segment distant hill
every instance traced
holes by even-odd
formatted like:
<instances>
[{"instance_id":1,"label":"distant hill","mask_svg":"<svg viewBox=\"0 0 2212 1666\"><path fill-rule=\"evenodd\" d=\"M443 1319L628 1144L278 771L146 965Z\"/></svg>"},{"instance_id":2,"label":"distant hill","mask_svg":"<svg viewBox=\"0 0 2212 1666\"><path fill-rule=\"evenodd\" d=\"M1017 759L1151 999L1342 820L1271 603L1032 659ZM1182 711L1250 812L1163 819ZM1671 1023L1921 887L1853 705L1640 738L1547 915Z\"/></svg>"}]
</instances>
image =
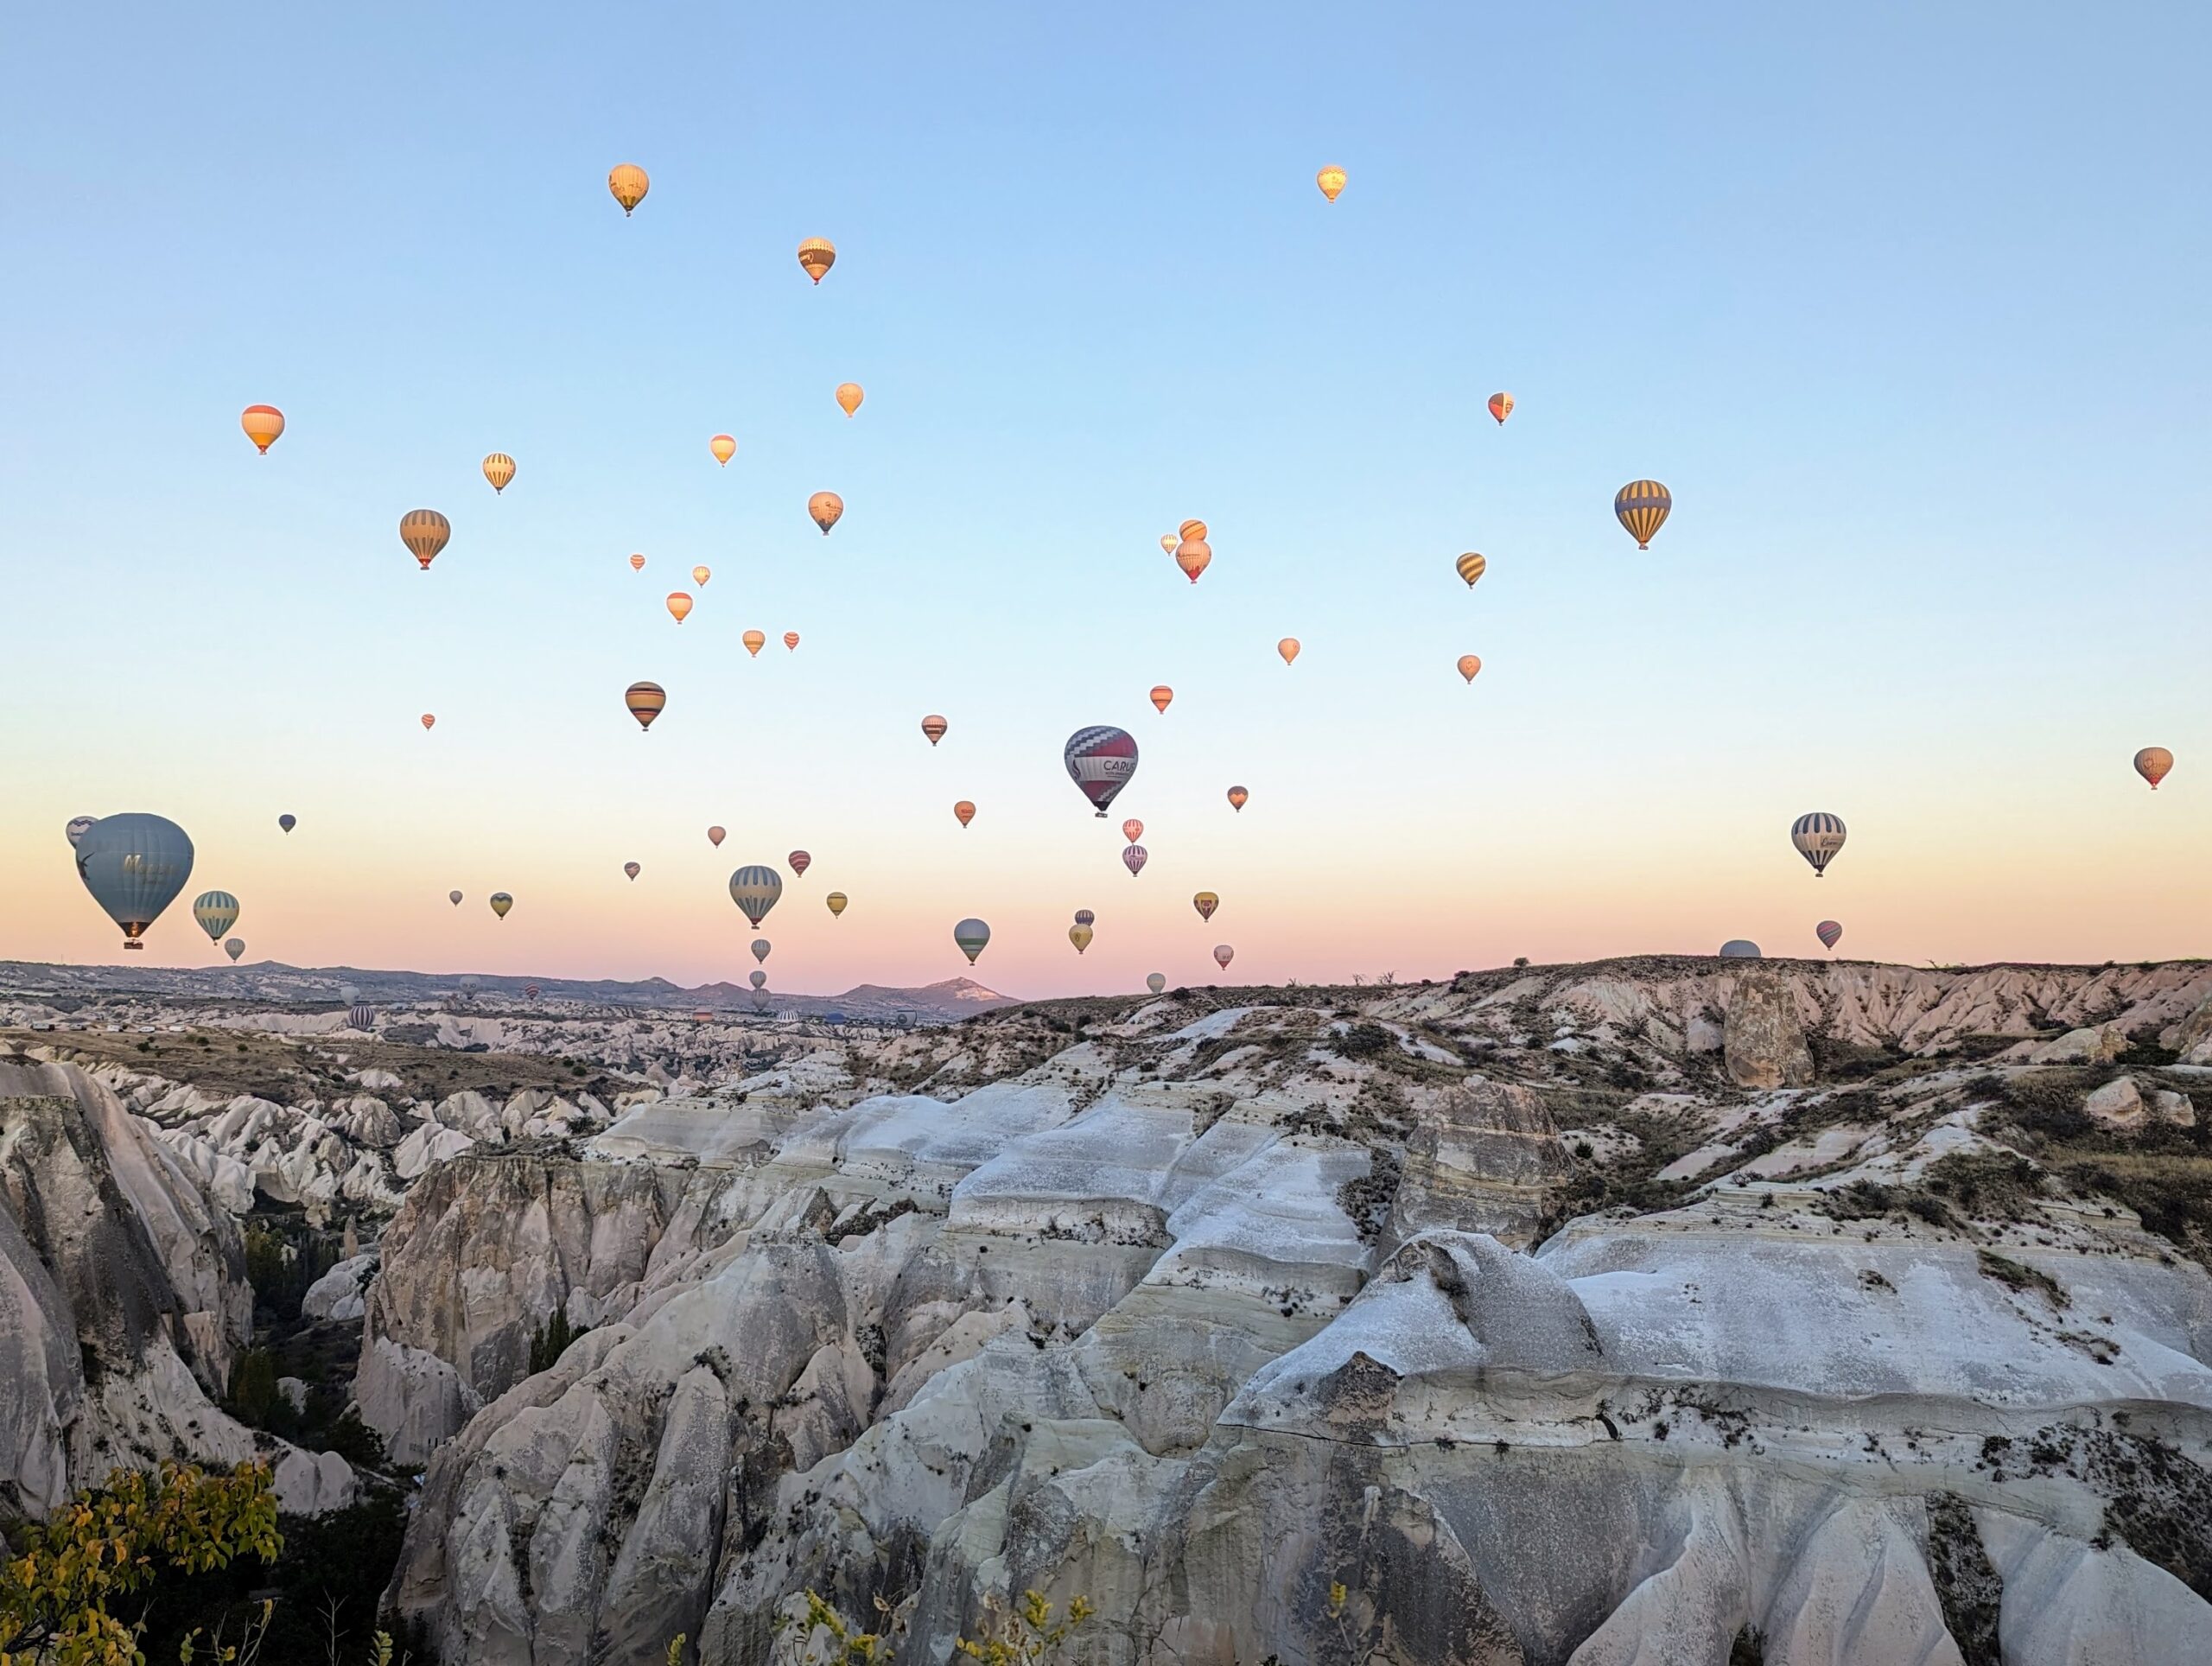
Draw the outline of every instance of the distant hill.
<instances>
[{"instance_id":1,"label":"distant hill","mask_svg":"<svg viewBox=\"0 0 2212 1666\"><path fill-rule=\"evenodd\" d=\"M346 967L297 968L273 961L216 968L84 966L0 960L0 993L62 996L140 993L173 1000L308 1005L334 1004L347 984L372 1005L445 1002L462 992L463 976ZM754 993L746 985L719 982L689 989L659 977L636 981L569 979L467 974L478 1000L521 1000L528 985L537 984L542 1000L658 1009L753 1011ZM1017 1002L962 976L918 989L863 984L835 996L767 990L764 1003L769 1011L814 1016L836 1012L858 1019L944 1022Z\"/></svg>"}]
</instances>

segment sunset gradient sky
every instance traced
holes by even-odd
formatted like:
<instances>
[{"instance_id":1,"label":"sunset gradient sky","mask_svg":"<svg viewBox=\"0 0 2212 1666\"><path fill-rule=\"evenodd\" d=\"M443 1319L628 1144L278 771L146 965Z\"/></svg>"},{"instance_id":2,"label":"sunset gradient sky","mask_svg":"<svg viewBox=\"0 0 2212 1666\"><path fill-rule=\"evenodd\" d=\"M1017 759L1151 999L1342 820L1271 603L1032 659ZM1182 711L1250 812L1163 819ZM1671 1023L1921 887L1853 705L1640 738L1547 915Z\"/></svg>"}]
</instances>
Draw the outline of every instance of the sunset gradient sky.
<instances>
[{"instance_id":1,"label":"sunset gradient sky","mask_svg":"<svg viewBox=\"0 0 2212 1666\"><path fill-rule=\"evenodd\" d=\"M218 963L188 906L207 886L238 894L250 959L561 976L742 979L753 935L723 888L733 866L813 853L766 925L772 987L818 992L965 973L951 924L977 913L995 933L974 976L1020 995L1215 980L1211 945L1236 944L1232 980L1325 979L1761 942L1770 953L1815 953L1815 921L1840 919L1845 955L1917 962L2171 957L2212 949L2207 455L2212 455L2206 9L1897 4L1829 14L1755 4L1494 6L1039 5L41 10L20 16L0 137L10 162L8 398L0 404L0 957L115 962L119 936L80 888L60 830L70 815L146 809L181 822L199 847L192 886L149 936L149 963ZM1094 820L1059 766L1062 740L1094 722L1129 728L1144 759L1109 823ZM1677 506L1647 555L1613 523L1613 490L1652 475ZM1818 882L1788 843L1796 815L1843 816L1850 844ZM1215 563L1194 588L1156 543L1186 515L1211 523ZM447 512L454 541L424 576L395 532L410 507ZM238 432L239 408L268 401L290 425L265 460ZM604 185L619 161L649 169L652 194L626 222ZM668 687L667 715L642 736L620 701L635 677ZM700 561L715 572L680 629L661 600ZM2154 741L2179 760L2155 797L2128 767ZM792 256L810 234L840 251L818 289ZM1147 823L1141 878L1120 865L1122 814ZM848 506L826 541L804 508L825 486ZM520 466L503 499L477 472L495 448ZM1079 906L1099 915L1084 958L1065 938ZM1451 568L1471 548L1491 563L1471 594ZM1351 175L1334 206L1313 184L1325 162Z\"/></svg>"}]
</instances>

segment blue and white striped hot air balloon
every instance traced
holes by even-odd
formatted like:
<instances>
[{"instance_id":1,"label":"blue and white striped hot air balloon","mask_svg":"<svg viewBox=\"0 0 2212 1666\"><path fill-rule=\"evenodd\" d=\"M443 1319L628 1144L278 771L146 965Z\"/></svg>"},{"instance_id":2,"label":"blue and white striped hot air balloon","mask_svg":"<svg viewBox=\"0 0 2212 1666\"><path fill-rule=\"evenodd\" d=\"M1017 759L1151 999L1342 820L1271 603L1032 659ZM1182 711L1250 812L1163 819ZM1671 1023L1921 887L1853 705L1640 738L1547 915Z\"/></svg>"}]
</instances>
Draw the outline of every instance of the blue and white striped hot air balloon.
<instances>
[{"instance_id":1,"label":"blue and white striped hot air balloon","mask_svg":"<svg viewBox=\"0 0 2212 1666\"><path fill-rule=\"evenodd\" d=\"M1791 836L1793 845L1812 867L1817 876L1824 876L1824 869L1843 847L1847 832L1840 818L1827 812L1813 812L1800 817L1792 826Z\"/></svg>"}]
</instances>

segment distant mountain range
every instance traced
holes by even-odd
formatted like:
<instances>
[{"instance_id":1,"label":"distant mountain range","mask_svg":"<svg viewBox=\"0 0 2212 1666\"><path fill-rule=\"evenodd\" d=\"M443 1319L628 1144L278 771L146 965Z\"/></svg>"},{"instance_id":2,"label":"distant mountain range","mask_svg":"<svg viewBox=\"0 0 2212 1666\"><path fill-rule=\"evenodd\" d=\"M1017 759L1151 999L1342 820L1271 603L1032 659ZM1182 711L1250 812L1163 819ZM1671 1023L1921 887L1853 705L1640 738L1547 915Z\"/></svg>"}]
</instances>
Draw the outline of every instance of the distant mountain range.
<instances>
[{"instance_id":1,"label":"distant mountain range","mask_svg":"<svg viewBox=\"0 0 2212 1666\"><path fill-rule=\"evenodd\" d=\"M50 996L141 994L168 1000L313 1005L335 1004L345 985L371 1005L444 1002L467 991L481 1000L523 1000L528 985L537 985L541 1000L664 1010L754 1011L753 992L746 985L720 982L688 989L660 977L632 981L424 973L345 967L302 968L270 962L218 968L91 966L0 961L0 994ZM917 989L862 984L836 996L766 991L766 1010L816 1017L836 1011L856 1019L944 1022L1018 1002L963 976Z\"/></svg>"}]
</instances>

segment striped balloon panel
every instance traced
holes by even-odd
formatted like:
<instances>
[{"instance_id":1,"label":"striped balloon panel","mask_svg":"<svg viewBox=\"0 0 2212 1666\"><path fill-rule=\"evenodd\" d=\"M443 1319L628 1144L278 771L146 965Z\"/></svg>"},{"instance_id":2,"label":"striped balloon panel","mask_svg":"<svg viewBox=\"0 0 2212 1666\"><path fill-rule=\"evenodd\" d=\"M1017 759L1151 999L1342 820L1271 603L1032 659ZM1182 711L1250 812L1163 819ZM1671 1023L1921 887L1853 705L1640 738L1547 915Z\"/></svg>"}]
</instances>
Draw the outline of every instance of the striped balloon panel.
<instances>
[{"instance_id":1,"label":"striped balloon panel","mask_svg":"<svg viewBox=\"0 0 2212 1666\"><path fill-rule=\"evenodd\" d=\"M487 481L494 486L495 492L503 492L505 486L512 481L516 473L516 466L512 458L505 454L493 453L486 456L482 466Z\"/></svg>"},{"instance_id":2,"label":"striped balloon panel","mask_svg":"<svg viewBox=\"0 0 2212 1666\"><path fill-rule=\"evenodd\" d=\"M449 521L442 512L429 510L415 510L404 516L400 524L400 536L404 545L426 571L449 539L451 529Z\"/></svg>"},{"instance_id":3,"label":"striped balloon panel","mask_svg":"<svg viewBox=\"0 0 2212 1666\"><path fill-rule=\"evenodd\" d=\"M365 1005L357 1005L348 1009L348 1026L356 1030L365 1032L372 1028L374 1019L374 1012L372 1007Z\"/></svg>"},{"instance_id":4,"label":"striped balloon panel","mask_svg":"<svg viewBox=\"0 0 2212 1666\"><path fill-rule=\"evenodd\" d=\"M1624 528L1637 538L1640 548L1648 547L1649 540L1666 521L1671 508L1671 496L1667 488L1656 480L1643 480L1629 483L1616 494L1615 512Z\"/></svg>"}]
</instances>

